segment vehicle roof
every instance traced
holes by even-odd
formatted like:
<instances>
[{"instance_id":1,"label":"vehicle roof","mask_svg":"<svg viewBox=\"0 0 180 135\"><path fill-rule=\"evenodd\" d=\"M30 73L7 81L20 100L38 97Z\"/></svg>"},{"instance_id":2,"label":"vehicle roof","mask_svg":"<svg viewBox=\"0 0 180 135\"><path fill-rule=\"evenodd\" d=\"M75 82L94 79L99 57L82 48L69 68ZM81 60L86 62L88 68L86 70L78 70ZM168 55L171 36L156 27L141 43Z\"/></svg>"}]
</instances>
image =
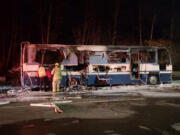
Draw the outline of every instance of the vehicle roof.
<instances>
[{"instance_id":1,"label":"vehicle roof","mask_svg":"<svg viewBox=\"0 0 180 135\"><path fill-rule=\"evenodd\" d=\"M120 49L124 50L135 49L166 49L166 47L158 46L139 46L135 45L137 46L130 45L132 46L126 45L74 45L58 44L34 44L26 43L28 44L23 44L27 47L35 47L41 49L55 49L66 48L73 49L81 51L102 51L113 50Z\"/></svg>"}]
</instances>

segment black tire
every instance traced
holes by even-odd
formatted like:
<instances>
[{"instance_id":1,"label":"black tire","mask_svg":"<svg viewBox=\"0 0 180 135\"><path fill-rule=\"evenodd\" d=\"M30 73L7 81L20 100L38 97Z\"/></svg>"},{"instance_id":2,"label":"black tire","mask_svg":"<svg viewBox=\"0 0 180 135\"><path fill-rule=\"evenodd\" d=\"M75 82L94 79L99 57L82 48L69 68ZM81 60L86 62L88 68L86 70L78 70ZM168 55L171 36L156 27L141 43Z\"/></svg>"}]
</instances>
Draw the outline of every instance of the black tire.
<instances>
[{"instance_id":1,"label":"black tire","mask_svg":"<svg viewBox=\"0 0 180 135\"><path fill-rule=\"evenodd\" d=\"M158 84L158 77L155 75L150 75L149 78L149 82L148 80L149 84L154 85Z\"/></svg>"}]
</instances>

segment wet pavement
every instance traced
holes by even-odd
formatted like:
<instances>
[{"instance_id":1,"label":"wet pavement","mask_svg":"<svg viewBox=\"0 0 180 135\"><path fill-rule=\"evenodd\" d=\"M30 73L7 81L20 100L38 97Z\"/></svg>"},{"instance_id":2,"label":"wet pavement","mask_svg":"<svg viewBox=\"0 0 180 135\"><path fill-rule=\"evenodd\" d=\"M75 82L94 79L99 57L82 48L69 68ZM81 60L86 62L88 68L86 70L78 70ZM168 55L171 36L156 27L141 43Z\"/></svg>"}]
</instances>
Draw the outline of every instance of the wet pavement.
<instances>
[{"instance_id":1,"label":"wet pavement","mask_svg":"<svg viewBox=\"0 0 180 135\"><path fill-rule=\"evenodd\" d=\"M145 98L137 97L135 98L127 96L125 97L119 96L121 97L114 97L110 99L106 103L107 97L100 98L98 99L96 98L89 100L86 99L84 103L74 102L69 104L59 105L64 111L64 113L60 114L53 112L53 110L49 108L42 108L28 107L29 103L16 103L0 107L0 119L5 122L0 122L0 134L25 135L79 135L180 135L180 98ZM11 119L12 120L6 123L7 119Z\"/></svg>"},{"instance_id":2,"label":"wet pavement","mask_svg":"<svg viewBox=\"0 0 180 135\"><path fill-rule=\"evenodd\" d=\"M152 85L128 86L115 86L111 88L108 87L100 88L93 90L78 91L62 92L54 94L51 92L46 92L23 90L12 90L7 93L0 93L0 103L6 101L10 101L10 103L5 105L0 105L0 134L6 135L180 135L180 81L177 80L171 84L151 86ZM31 103L50 103L54 103L63 110L63 113L54 112L54 109L49 107L40 107L30 106ZM71 101L65 104L57 103L60 101Z\"/></svg>"}]
</instances>

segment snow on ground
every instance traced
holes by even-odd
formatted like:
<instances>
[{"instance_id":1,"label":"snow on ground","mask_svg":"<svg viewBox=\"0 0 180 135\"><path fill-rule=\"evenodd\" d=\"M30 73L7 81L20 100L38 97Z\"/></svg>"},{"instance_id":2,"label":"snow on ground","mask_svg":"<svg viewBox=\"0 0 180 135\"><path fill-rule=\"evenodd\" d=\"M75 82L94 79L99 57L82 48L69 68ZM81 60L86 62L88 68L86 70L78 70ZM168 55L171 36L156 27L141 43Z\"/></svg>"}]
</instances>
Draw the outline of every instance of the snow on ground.
<instances>
[{"instance_id":1,"label":"snow on ground","mask_svg":"<svg viewBox=\"0 0 180 135\"><path fill-rule=\"evenodd\" d=\"M67 96L67 92L70 95L87 95L106 96L134 96L153 97L180 97L180 80L175 80L177 81L174 81L170 84L150 85L124 85L109 87L98 87L97 90L87 90L81 91L61 92L54 95L51 91L47 92L41 91L31 91L29 88L21 89L21 87L2 86L2 88L0 85L0 92L1 92L0 97L0 101L22 102L26 101L51 100L62 100ZM7 91L7 93L3 92L2 91Z\"/></svg>"},{"instance_id":2,"label":"snow on ground","mask_svg":"<svg viewBox=\"0 0 180 135\"><path fill-rule=\"evenodd\" d=\"M21 89L21 87L19 86L0 86L0 92L5 92L9 90L14 90Z\"/></svg>"},{"instance_id":3,"label":"snow on ground","mask_svg":"<svg viewBox=\"0 0 180 135\"><path fill-rule=\"evenodd\" d=\"M176 123L171 126L171 127L177 131L179 131L180 133L180 123Z\"/></svg>"},{"instance_id":4,"label":"snow on ground","mask_svg":"<svg viewBox=\"0 0 180 135\"><path fill-rule=\"evenodd\" d=\"M139 96L152 97L180 97L180 80L176 80L178 81L174 81L170 84L151 85L138 85L120 86L113 86L112 88L108 87L105 87L99 90L91 92L95 95L100 95L104 96L113 95L135 96Z\"/></svg>"}]
</instances>

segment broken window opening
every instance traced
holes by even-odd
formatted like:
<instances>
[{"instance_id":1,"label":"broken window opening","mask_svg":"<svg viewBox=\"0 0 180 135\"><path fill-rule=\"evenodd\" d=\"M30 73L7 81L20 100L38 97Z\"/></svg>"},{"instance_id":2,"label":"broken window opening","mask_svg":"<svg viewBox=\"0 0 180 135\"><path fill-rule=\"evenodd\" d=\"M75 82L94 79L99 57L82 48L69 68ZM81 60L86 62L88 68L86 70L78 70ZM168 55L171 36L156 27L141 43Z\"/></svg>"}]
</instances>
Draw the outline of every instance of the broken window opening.
<instances>
[{"instance_id":1,"label":"broken window opening","mask_svg":"<svg viewBox=\"0 0 180 135\"><path fill-rule=\"evenodd\" d=\"M155 58L156 54L155 51L150 51L142 50L144 51L140 51L140 62L143 63L154 63L156 59L155 60L156 56Z\"/></svg>"},{"instance_id":2,"label":"broken window opening","mask_svg":"<svg viewBox=\"0 0 180 135\"><path fill-rule=\"evenodd\" d=\"M50 50L46 51L44 58L44 62L42 63L47 64L53 64L57 62L61 62L63 59L63 55L60 54L59 50L55 51L48 51Z\"/></svg>"},{"instance_id":3,"label":"broken window opening","mask_svg":"<svg viewBox=\"0 0 180 135\"><path fill-rule=\"evenodd\" d=\"M95 65L99 64L97 65L102 64L108 64L108 59L107 61L108 57L106 52L96 51L90 51L89 54L89 60L90 64Z\"/></svg>"},{"instance_id":4,"label":"broken window opening","mask_svg":"<svg viewBox=\"0 0 180 135\"><path fill-rule=\"evenodd\" d=\"M160 70L166 70L166 65L169 65L170 63L169 55L167 51L168 50L163 49L159 49L158 52L158 61L160 68Z\"/></svg>"},{"instance_id":5,"label":"broken window opening","mask_svg":"<svg viewBox=\"0 0 180 135\"><path fill-rule=\"evenodd\" d=\"M89 63L89 57L88 52L84 51L75 51L77 52L73 52L73 54L69 57L68 57L61 63L64 65L64 69L67 71L83 71L81 70L85 71L86 70ZM69 58L71 59L71 58L70 57L74 57L76 58L72 58L73 60L69 60L68 58Z\"/></svg>"},{"instance_id":6,"label":"broken window opening","mask_svg":"<svg viewBox=\"0 0 180 135\"><path fill-rule=\"evenodd\" d=\"M107 52L108 54L108 63L127 63L129 61L129 57L127 53L127 52L114 51L112 52Z\"/></svg>"},{"instance_id":7,"label":"broken window opening","mask_svg":"<svg viewBox=\"0 0 180 135\"><path fill-rule=\"evenodd\" d=\"M110 68L109 66L101 65L93 65L93 70L96 72L109 72Z\"/></svg>"}]
</instances>

